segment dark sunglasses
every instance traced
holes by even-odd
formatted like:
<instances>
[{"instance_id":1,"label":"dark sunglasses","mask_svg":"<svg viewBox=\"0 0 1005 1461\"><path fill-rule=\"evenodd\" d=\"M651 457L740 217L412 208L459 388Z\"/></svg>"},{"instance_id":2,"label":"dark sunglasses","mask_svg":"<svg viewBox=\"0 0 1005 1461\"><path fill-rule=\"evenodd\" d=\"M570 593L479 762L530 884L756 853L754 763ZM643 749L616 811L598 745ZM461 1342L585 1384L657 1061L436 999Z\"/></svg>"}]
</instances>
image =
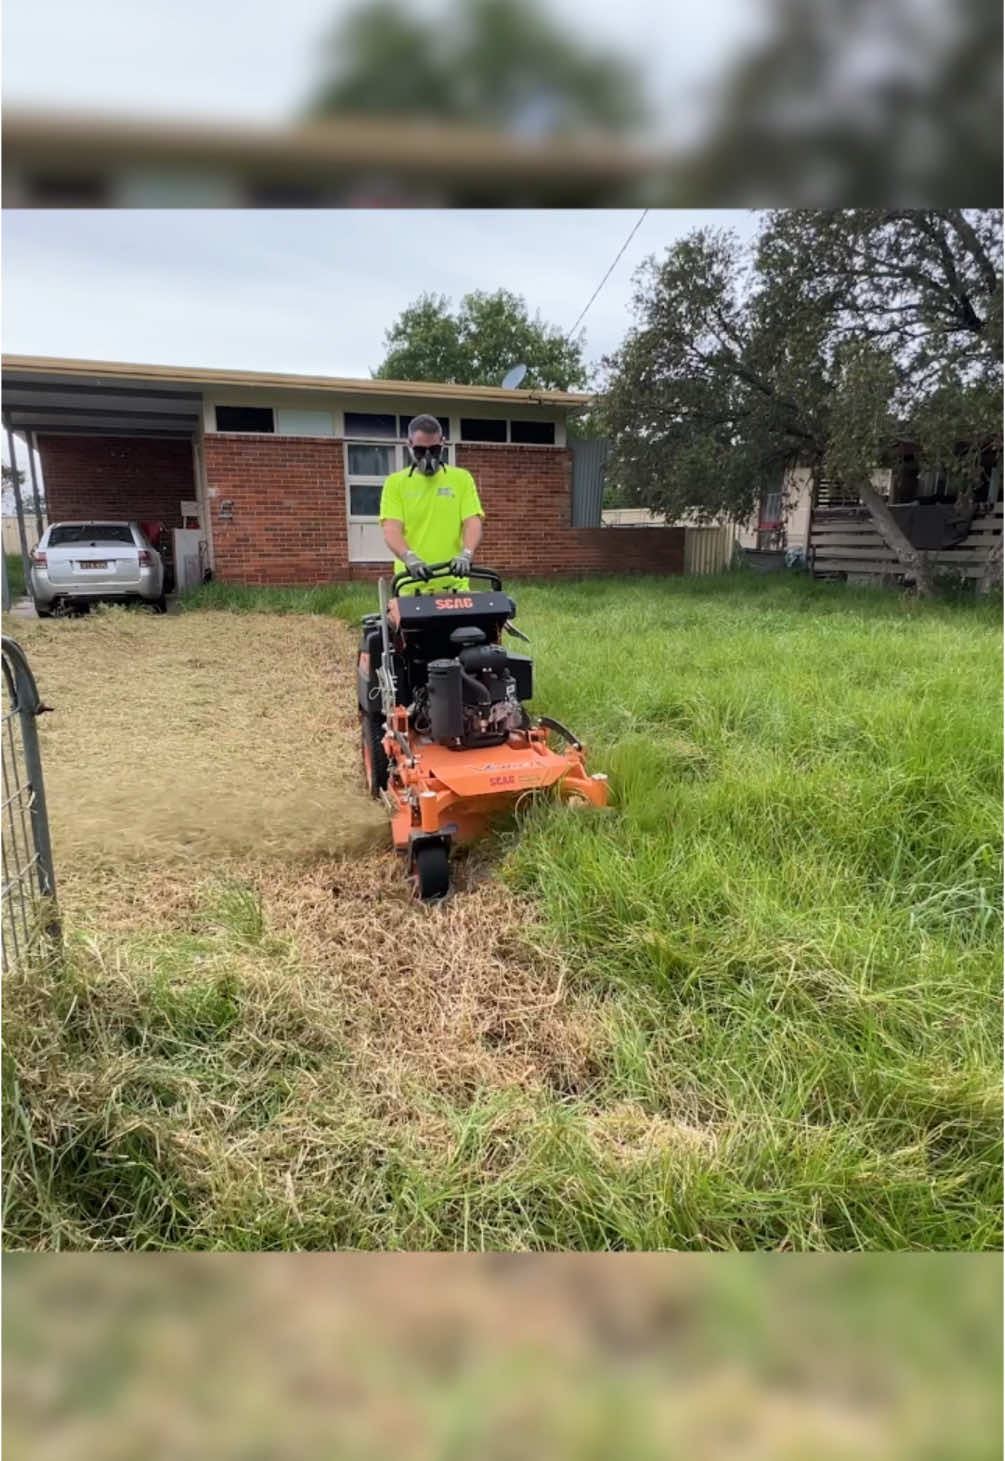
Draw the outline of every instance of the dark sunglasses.
<instances>
[{"instance_id":1,"label":"dark sunglasses","mask_svg":"<svg viewBox=\"0 0 1005 1461\"><path fill-rule=\"evenodd\" d=\"M435 455L441 455L443 450L442 444L437 444L432 446L416 445L411 445L411 450L417 458L422 458L428 454Z\"/></svg>"}]
</instances>

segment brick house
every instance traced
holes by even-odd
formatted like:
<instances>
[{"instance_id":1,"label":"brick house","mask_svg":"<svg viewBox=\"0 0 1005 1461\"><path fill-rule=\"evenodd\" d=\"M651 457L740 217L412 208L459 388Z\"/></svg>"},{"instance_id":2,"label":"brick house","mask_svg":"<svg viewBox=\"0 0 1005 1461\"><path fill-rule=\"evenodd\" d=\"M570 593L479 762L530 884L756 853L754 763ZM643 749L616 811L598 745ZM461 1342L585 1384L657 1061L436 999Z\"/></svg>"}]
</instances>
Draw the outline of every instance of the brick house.
<instances>
[{"instance_id":1,"label":"brick house","mask_svg":"<svg viewBox=\"0 0 1005 1461\"><path fill-rule=\"evenodd\" d=\"M219 581L249 584L312 584L378 576L390 562L376 517L381 481L404 462L406 422L422 410L443 422L450 460L473 472L487 515L481 560L505 575L534 576L683 571L683 530L604 529L595 469L566 433L569 416L590 402L585 394L142 365L4 355L3 406L5 427L38 448L49 519L128 518L198 532L201 560Z\"/></svg>"}]
</instances>

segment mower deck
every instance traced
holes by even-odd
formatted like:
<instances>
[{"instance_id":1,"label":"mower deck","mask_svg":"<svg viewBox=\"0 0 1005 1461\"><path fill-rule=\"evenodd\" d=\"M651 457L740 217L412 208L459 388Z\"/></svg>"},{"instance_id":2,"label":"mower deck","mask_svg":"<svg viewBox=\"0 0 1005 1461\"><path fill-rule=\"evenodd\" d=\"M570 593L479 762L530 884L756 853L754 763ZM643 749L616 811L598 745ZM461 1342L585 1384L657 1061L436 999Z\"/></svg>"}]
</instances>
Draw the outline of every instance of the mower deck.
<instances>
[{"instance_id":1,"label":"mower deck","mask_svg":"<svg viewBox=\"0 0 1005 1461\"><path fill-rule=\"evenodd\" d=\"M607 802L607 777L587 774L581 751L573 748L559 754L547 745L547 730L537 727L526 732L511 734L505 745L489 748L454 750L403 732L411 751L410 759L404 756L402 743L389 735L383 743L393 770L386 788L392 809L392 839L397 850L406 851L417 841L447 837L456 842L467 842L480 835L492 817L512 809L527 794L553 787L559 796L603 807Z\"/></svg>"}]
</instances>

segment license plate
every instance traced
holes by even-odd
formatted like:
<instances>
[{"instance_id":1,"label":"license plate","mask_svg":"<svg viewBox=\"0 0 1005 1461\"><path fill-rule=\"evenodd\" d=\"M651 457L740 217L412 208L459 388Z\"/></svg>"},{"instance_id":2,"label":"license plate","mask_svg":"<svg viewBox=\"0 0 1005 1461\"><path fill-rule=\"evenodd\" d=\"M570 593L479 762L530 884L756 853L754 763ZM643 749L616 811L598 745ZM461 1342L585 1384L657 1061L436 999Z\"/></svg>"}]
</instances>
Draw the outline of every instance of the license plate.
<instances>
[{"instance_id":1,"label":"license plate","mask_svg":"<svg viewBox=\"0 0 1005 1461\"><path fill-rule=\"evenodd\" d=\"M80 560L79 565L80 569L100 570L104 570L108 568L108 560L94 560L88 561Z\"/></svg>"}]
</instances>

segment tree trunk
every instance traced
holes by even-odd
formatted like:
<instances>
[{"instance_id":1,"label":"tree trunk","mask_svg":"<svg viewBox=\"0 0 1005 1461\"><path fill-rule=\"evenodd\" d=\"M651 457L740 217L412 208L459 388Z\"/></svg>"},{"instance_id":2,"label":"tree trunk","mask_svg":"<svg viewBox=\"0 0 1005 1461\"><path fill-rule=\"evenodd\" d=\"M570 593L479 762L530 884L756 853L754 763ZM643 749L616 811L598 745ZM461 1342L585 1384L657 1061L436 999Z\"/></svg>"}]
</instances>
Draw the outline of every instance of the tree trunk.
<instances>
[{"instance_id":1,"label":"tree trunk","mask_svg":"<svg viewBox=\"0 0 1005 1461\"><path fill-rule=\"evenodd\" d=\"M857 484L861 501L867 508L879 533L905 570L913 577L918 595L924 597L933 597L935 592L929 562L925 552L913 546L896 521L888 505L871 484L864 480Z\"/></svg>"},{"instance_id":2,"label":"tree trunk","mask_svg":"<svg viewBox=\"0 0 1005 1461\"><path fill-rule=\"evenodd\" d=\"M1002 543L999 538L992 547L986 560L983 573L978 585L978 593L983 594L989 594L1003 588L1003 556Z\"/></svg>"}]
</instances>

